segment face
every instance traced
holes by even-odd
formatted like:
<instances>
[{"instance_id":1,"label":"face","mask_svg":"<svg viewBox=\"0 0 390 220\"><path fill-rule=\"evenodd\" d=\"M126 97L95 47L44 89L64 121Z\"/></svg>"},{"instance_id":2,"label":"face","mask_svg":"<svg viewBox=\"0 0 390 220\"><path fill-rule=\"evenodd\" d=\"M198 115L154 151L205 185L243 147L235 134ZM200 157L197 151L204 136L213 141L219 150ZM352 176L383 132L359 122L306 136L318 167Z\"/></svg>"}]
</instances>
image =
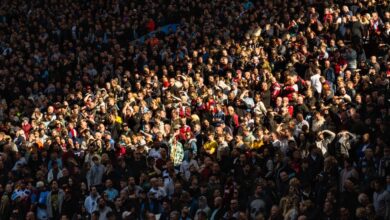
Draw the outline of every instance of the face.
<instances>
[{"instance_id":1,"label":"face","mask_svg":"<svg viewBox=\"0 0 390 220\"><path fill-rule=\"evenodd\" d=\"M104 199L102 198L100 198L99 201L99 207L104 207L105 205L106 204Z\"/></svg>"},{"instance_id":2,"label":"face","mask_svg":"<svg viewBox=\"0 0 390 220\"><path fill-rule=\"evenodd\" d=\"M57 191L58 189L58 183L55 181L53 181L51 185L53 191Z\"/></svg>"},{"instance_id":3,"label":"face","mask_svg":"<svg viewBox=\"0 0 390 220\"><path fill-rule=\"evenodd\" d=\"M95 196L97 195L97 191L96 187L92 187L91 189L91 193L94 197Z\"/></svg>"},{"instance_id":4,"label":"face","mask_svg":"<svg viewBox=\"0 0 390 220\"><path fill-rule=\"evenodd\" d=\"M236 210L238 207L238 201L234 199L235 200L231 200L230 205L230 206L232 210Z\"/></svg>"}]
</instances>

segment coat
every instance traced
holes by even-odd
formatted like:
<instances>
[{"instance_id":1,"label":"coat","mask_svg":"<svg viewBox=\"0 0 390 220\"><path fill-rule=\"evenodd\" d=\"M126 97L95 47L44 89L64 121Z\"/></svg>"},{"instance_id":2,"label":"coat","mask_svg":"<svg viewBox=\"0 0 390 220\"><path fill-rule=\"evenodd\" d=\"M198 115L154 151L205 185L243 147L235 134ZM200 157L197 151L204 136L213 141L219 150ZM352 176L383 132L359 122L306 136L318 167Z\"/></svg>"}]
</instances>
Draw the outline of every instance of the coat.
<instances>
[{"instance_id":1,"label":"coat","mask_svg":"<svg viewBox=\"0 0 390 220\"><path fill-rule=\"evenodd\" d=\"M50 191L47 196L46 203L47 209L47 213L49 218L53 218L53 214L51 197L52 195L52 191ZM63 190L59 189L58 194L58 205L59 213L61 213L62 204L65 196L65 194Z\"/></svg>"}]
</instances>

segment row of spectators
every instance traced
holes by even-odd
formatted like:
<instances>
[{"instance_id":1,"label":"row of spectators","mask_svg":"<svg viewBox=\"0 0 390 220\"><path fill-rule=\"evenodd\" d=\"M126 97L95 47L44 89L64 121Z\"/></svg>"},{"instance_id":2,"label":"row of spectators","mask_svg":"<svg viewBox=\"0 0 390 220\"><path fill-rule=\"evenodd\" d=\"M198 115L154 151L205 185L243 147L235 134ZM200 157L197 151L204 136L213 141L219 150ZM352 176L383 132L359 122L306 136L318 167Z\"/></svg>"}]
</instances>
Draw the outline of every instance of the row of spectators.
<instances>
[{"instance_id":1,"label":"row of spectators","mask_svg":"<svg viewBox=\"0 0 390 220\"><path fill-rule=\"evenodd\" d=\"M104 219L197 220L237 219L302 220L306 219L347 220L390 220L389 78L390 74L390 5L388 0L267 0L263 1L235 0L228 1L218 0L146 0L3 0L0 9L0 219ZM178 24L177 28L164 32L160 28L172 24Z\"/></svg>"}]
</instances>

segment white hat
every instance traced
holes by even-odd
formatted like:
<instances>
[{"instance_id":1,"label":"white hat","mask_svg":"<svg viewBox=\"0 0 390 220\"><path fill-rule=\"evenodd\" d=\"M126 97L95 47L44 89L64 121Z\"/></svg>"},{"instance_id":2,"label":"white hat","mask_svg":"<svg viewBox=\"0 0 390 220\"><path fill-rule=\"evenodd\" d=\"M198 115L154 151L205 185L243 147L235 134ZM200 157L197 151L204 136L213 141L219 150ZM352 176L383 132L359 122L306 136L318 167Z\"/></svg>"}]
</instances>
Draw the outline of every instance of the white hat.
<instances>
[{"instance_id":1,"label":"white hat","mask_svg":"<svg viewBox=\"0 0 390 220\"><path fill-rule=\"evenodd\" d=\"M36 188L40 188L45 186L43 185L45 185L43 181L38 181L36 184Z\"/></svg>"},{"instance_id":2,"label":"white hat","mask_svg":"<svg viewBox=\"0 0 390 220\"><path fill-rule=\"evenodd\" d=\"M130 216L131 214L131 212L127 211L126 211L122 213L122 219L126 219L125 218Z\"/></svg>"},{"instance_id":3,"label":"white hat","mask_svg":"<svg viewBox=\"0 0 390 220\"><path fill-rule=\"evenodd\" d=\"M175 81L174 86L175 87L179 89L184 85L179 81Z\"/></svg>"},{"instance_id":4,"label":"white hat","mask_svg":"<svg viewBox=\"0 0 390 220\"><path fill-rule=\"evenodd\" d=\"M139 146L141 147L146 145L146 141L143 139L142 138L139 142Z\"/></svg>"}]
</instances>

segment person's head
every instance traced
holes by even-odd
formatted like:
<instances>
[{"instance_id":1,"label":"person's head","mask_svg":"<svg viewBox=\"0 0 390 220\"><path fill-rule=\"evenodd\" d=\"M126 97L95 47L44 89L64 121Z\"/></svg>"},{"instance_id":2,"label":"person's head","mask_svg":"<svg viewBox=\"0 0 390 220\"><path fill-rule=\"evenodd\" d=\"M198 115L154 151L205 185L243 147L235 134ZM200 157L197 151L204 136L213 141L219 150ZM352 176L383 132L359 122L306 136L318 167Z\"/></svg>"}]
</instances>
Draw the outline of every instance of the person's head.
<instances>
[{"instance_id":1,"label":"person's head","mask_svg":"<svg viewBox=\"0 0 390 220\"><path fill-rule=\"evenodd\" d=\"M51 190L54 191L58 191L59 187L58 189L58 182L55 180L53 180L50 185L51 185Z\"/></svg>"},{"instance_id":2,"label":"person's head","mask_svg":"<svg viewBox=\"0 0 390 220\"><path fill-rule=\"evenodd\" d=\"M198 203L199 207L203 209L207 207L207 198L204 196L200 196L198 200Z\"/></svg>"},{"instance_id":3,"label":"person's head","mask_svg":"<svg viewBox=\"0 0 390 220\"><path fill-rule=\"evenodd\" d=\"M383 157L385 158L389 158L390 156L390 146L386 145L384 148L383 153Z\"/></svg>"},{"instance_id":4,"label":"person's head","mask_svg":"<svg viewBox=\"0 0 390 220\"><path fill-rule=\"evenodd\" d=\"M282 182L287 182L289 179L289 177L286 171L281 171L279 175Z\"/></svg>"},{"instance_id":5,"label":"person's head","mask_svg":"<svg viewBox=\"0 0 390 220\"><path fill-rule=\"evenodd\" d=\"M36 220L35 215L33 211L29 211L26 215L26 220L35 220L35 218Z\"/></svg>"},{"instance_id":6,"label":"person's head","mask_svg":"<svg viewBox=\"0 0 390 220\"><path fill-rule=\"evenodd\" d=\"M123 203L122 198L121 197L117 197L114 202L114 205L117 207L121 207Z\"/></svg>"},{"instance_id":7,"label":"person's head","mask_svg":"<svg viewBox=\"0 0 390 220\"><path fill-rule=\"evenodd\" d=\"M360 193L358 196L358 202L363 206L364 206L368 205L370 201L368 196L366 196L368 195L364 193Z\"/></svg>"},{"instance_id":8,"label":"person's head","mask_svg":"<svg viewBox=\"0 0 390 220\"><path fill-rule=\"evenodd\" d=\"M207 220L207 213L206 212L202 210L203 211L199 211L197 214L197 219L200 220Z\"/></svg>"},{"instance_id":9,"label":"person's head","mask_svg":"<svg viewBox=\"0 0 390 220\"><path fill-rule=\"evenodd\" d=\"M257 184L257 185L255 189L255 195L261 195L261 194L263 191L263 186L261 184Z\"/></svg>"},{"instance_id":10,"label":"person's head","mask_svg":"<svg viewBox=\"0 0 390 220\"><path fill-rule=\"evenodd\" d=\"M355 187L356 179L353 177L348 178L347 180L345 180L344 184L344 188L348 191L354 191Z\"/></svg>"},{"instance_id":11,"label":"person's head","mask_svg":"<svg viewBox=\"0 0 390 220\"><path fill-rule=\"evenodd\" d=\"M318 134L316 135L318 140L321 140L319 141L324 140L324 136L323 132L320 131L316 133Z\"/></svg>"},{"instance_id":12,"label":"person's head","mask_svg":"<svg viewBox=\"0 0 390 220\"><path fill-rule=\"evenodd\" d=\"M68 216L66 215L62 215L60 219L61 220L69 220Z\"/></svg>"},{"instance_id":13,"label":"person's head","mask_svg":"<svg viewBox=\"0 0 390 220\"><path fill-rule=\"evenodd\" d=\"M98 157L99 156L93 156L92 160L94 164L98 165L100 162L100 161Z\"/></svg>"},{"instance_id":14,"label":"person's head","mask_svg":"<svg viewBox=\"0 0 390 220\"><path fill-rule=\"evenodd\" d=\"M373 182L373 186L374 190L378 192L382 190L384 185L383 180L378 178L379 179L375 179Z\"/></svg>"},{"instance_id":15,"label":"person's head","mask_svg":"<svg viewBox=\"0 0 390 220\"><path fill-rule=\"evenodd\" d=\"M367 133L363 134L363 135L362 139L363 137L363 142L366 143L370 141L370 137L369 133Z\"/></svg>"},{"instance_id":16,"label":"person's head","mask_svg":"<svg viewBox=\"0 0 390 220\"><path fill-rule=\"evenodd\" d=\"M236 199L232 199L230 202L230 209L234 211L236 211L238 208L238 200Z\"/></svg>"},{"instance_id":17,"label":"person's head","mask_svg":"<svg viewBox=\"0 0 390 220\"><path fill-rule=\"evenodd\" d=\"M91 195L94 197L96 197L98 194L97 188L94 186L92 187L91 188Z\"/></svg>"},{"instance_id":18,"label":"person's head","mask_svg":"<svg viewBox=\"0 0 390 220\"><path fill-rule=\"evenodd\" d=\"M149 212L147 213L146 214L146 219L149 220L156 220L156 215L150 212Z\"/></svg>"},{"instance_id":19,"label":"person's head","mask_svg":"<svg viewBox=\"0 0 390 220\"><path fill-rule=\"evenodd\" d=\"M303 200L305 201L301 201L299 204L299 210L301 213L305 213L312 208L312 202L309 200Z\"/></svg>"},{"instance_id":20,"label":"person's head","mask_svg":"<svg viewBox=\"0 0 390 220\"><path fill-rule=\"evenodd\" d=\"M367 216L366 209L363 207L358 207L356 210L355 215L357 219L365 219Z\"/></svg>"},{"instance_id":21,"label":"person's head","mask_svg":"<svg viewBox=\"0 0 390 220\"><path fill-rule=\"evenodd\" d=\"M364 152L365 158L369 159L373 158L374 154L374 152L372 148L367 148Z\"/></svg>"},{"instance_id":22,"label":"person's head","mask_svg":"<svg viewBox=\"0 0 390 220\"><path fill-rule=\"evenodd\" d=\"M69 176L69 172L67 168L63 168L62 170L62 174L64 177Z\"/></svg>"},{"instance_id":23,"label":"person's head","mask_svg":"<svg viewBox=\"0 0 390 220\"><path fill-rule=\"evenodd\" d=\"M158 188L159 184L159 182L157 178L151 178L150 181L151 186L154 188Z\"/></svg>"},{"instance_id":24,"label":"person's head","mask_svg":"<svg viewBox=\"0 0 390 220\"><path fill-rule=\"evenodd\" d=\"M91 215L91 220L99 220L100 214L101 213L97 210L95 211L93 211Z\"/></svg>"},{"instance_id":25,"label":"person's head","mask_svg":"<svg viewBox=\"0 0 390 220\"><path fill-rule=\"evenodd\" d=\"M184 206L181 211L182 218L183 217L188 217L189 216L190 208L188 206Z\"/></svg>"},{"instance_id":26,"label":"person's head","mask_svg":"<svg viewBox=\"0 0 390 220\"><path fill-rule=\"evenodd\" d=\"M214 206L219 208L223 206L223 201L222 197L216 197L214 200Z\"/></svg>"},{"instance_id":27,"label":"person's head","mask_svg":"<svg viewBox=\"0 0 390 220\"><path fill-rule=\"evenodd\" d=\"M106 205L106 202L104 198L102 197L98 199L98 205L100 209L104 209Z\"/></svg>"},{"instance_id":28,"label":"person's head","mask_svg":"<svg viewBox=\"0 0 390 220\"><path fill-rule=\"evenodd\" d=\"M105 182L106 189L107 188L112 188L113 184L112 180L111 179L107 179Z\"/></svg>"},{"instance_id":29,"label":"person's head","mask_svg":"<svg viewBox=\"0 0 390 220\"><path fill-rule=\"evenodd\" d=\"M167 152L165 148L160 148L159 151L162 158L165 158L167 156Z\"/></svg>"},{"instance_id":30,"label":"person's head","mask_svg":"<svg viewBox=\"0 0 390 220\"><path fill-rule=\"evenodd\" d=\"M350 218L349 210L347 208L343 207L341 207L339 213L340 211L340 220L349 220Z\"/></svg>"},{"instance_id":31,"label":"person's head","mask_svg":"<svg viewBox=\"0 0 390 220\"><path fill-rule=\"evenodd\" d=\"M106 214L106 219L109 220L116 220L116 216L115 216L114 212L111 211Z\"/></svg>"},{"instance_id":32,"label":"person's head","mask_svg":"<svg viewBox=\"0 0 390 220\"><path fill-rule=\"evenodd\" d=\"M170 219L173 220L179 220L180 216L178 211L172 211L170 214Z\"/></svg>"}]
</instances>

